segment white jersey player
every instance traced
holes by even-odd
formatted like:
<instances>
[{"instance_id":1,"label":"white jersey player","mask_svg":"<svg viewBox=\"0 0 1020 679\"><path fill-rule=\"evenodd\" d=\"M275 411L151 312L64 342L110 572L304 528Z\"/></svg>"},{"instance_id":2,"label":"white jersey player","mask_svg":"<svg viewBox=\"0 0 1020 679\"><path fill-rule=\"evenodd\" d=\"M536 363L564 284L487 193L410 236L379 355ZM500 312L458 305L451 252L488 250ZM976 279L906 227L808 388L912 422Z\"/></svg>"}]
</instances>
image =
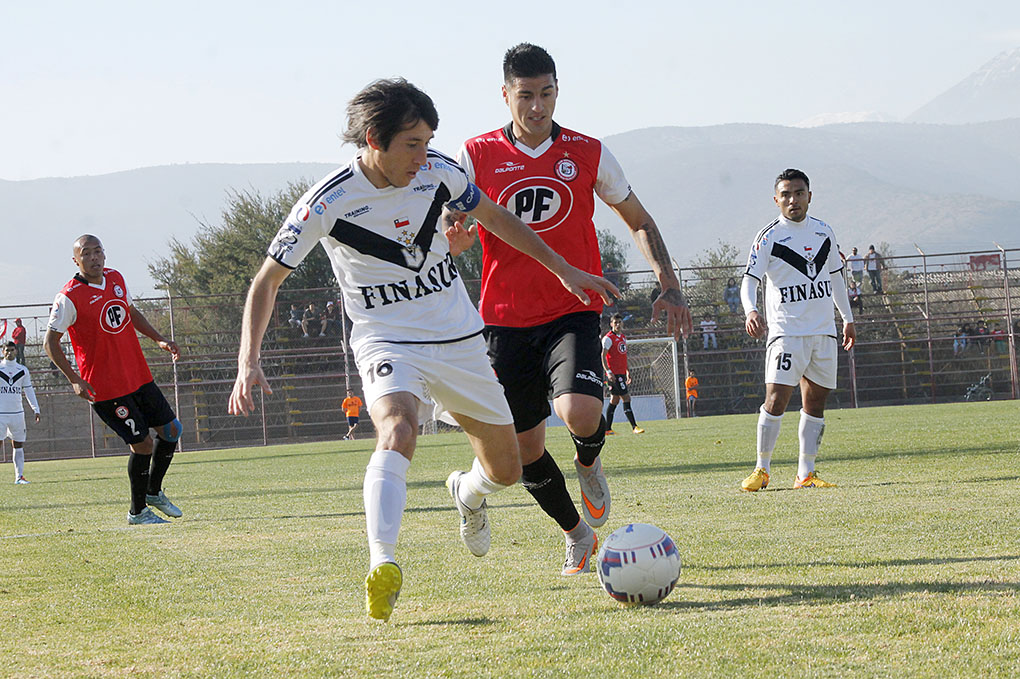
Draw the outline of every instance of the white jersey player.
<instances>
[{"instance_id":1,"label":"white jersey player","mask_svg":"<svg viewBox=\"0 0 1020 679\"><path fill-rule=\"evenodd\" d=\"M14 443L15 484L27 484L24 474L24 446L27 430L24 414L23 398L27 399L35 414L35 421L40 422L40 410L29 372L25 366L15 360L17 353L17 345L12 341L5 345L3 352L4 359L0 361L0 427L1 441L9 437Z\"/></svg>"},{"instance_id":2,"label":"white jersey player","mask_svg":"<svg viewBox=\"0 0 1020 679\"><path fill-rule=\"evenodd\" d=\"M856 336L838 245L831 226L806 214L811 197L809 178L800 170L788 169L776 178L774 199L782 215L758 233L751 247L741 289L741 300L746 316L745 328L749 335L760 338L766 335L766 399L760 410L757 431L758 454L755 471L742 482L742 490L752 492L767 488L771 471L771 457L779 432L782 418L795 387L800 384L803 405L799 422L800 455L794 488L835 486L820 479L815 473L815 461L824 428L824 408L829 391L836 387L837 351L837 334L833 310L834 303L843 320L843 346L847 351L853 347ZM765 317L757 309L757 291L762 280L765 284Z\"/></svg>"},{"instance_id":3,"label":"white jersey player","mask_svg":"<svg viewBox=\"0 0 1020 679\"><path fill-rule=\"evenodd\" d=\"M237 376L229 404L231 414L247 414L253 410L252 387L272 393L259 363L259 350L280 285L318 242L329 256L353 324L352 343L370 415L377 431L377 444L365 474L364 493L370 562L366 588L366 608L370 617L388 620L402 585L402 572L396 563L395 550L406 499L406 475L415 450L420 408L429 402L467 432L477 457L470 472L453 471L446 482L461 518L461 538L476 557L487 553L490 537L485 500L488 495L516 482L522 471L512 415L489 363L481 336L482 320L470 301L438 224L444 205L484 220L501 238L543 263L577 298L588 300L587 288L606 299L617 290L609 282L570 266L525 224L482 194L453 160L427 148L439 121L432 99L405 80L376 80L350 101L345 139L359 147L358 157L317 184L301 198L270 245L268 255L252 283L245 306Z\"/></svg>"}]
</instances>

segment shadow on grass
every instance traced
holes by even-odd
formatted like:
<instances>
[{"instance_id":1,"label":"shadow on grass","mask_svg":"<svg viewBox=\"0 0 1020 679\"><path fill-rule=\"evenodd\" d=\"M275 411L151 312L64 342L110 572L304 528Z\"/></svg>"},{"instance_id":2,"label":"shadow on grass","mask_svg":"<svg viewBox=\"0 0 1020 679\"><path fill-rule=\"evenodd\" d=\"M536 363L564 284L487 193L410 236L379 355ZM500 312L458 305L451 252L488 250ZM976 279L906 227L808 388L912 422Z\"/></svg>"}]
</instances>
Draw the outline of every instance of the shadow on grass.
<instances>
[{"instance_id":1,"label":"shadow on grass","mask_svg":"<svg viewBox=\"0 0 1020 679\"><path fill-rule=\"evenodd\" d=\"M856 584L816 586L800 584L762 584L758 585L738 584L704 585L680 584L678 590L700 589L727 592L736 591L745 592L746 596L729 598L716 601L695 601L685 600L669 601L659 604L661 608L681 610L697 609L702 610L731 609L746 607L797 605L830 605L836 603L855 603L879 599L885 599L912 594L952 594L957 595L990 593L997 592L1020 593L1020 582L985 581L972 583L943 581L929 582L895 582L883 584ZM773 594L757 597L752 591L756 589L771 591L784 589L786 594Z\"/></svg>"},{"instance_id":2,"label":"shadow on grass","mask_svg":"<svg viewBox=\"0 0 1020 679\"><path fill-rule=\"evenodd\" d=\"M1020 555L1001 555L999 556L950 557L917 558L911 559L892 559L881 561L839 562L820 561L776 563L762 563L720 566L702 566L688 565L689 570L717 571L750 570L759 571L769 569L832 567L843 568L866 568L907 566L940 565L963 563L1005 561L1020 561Z\"/></svg>"},{"instance_id":3,"label":"shadow on grass","mask_svg":"<svg viewBox=\"0 0 1020 679\"><path fill-rule=\"evenodd\" d=\"M407 626L417 626L426 627L451 625L476 627L496 624L496 621L483 617L481 618L468 618L448 620L440 620L424 621L411 623L407 623Z\"/></svg>"},{"instance_id":4,"label":"shadow on grass","mask_svg":"<svg viewBox=\"0 0 1020 679\"><path fill-rule=\"evenodd\" d=\"M930 449L907 450L890 452L883 451L867 454L829 454L823 448L821 456L825 464L837 462L859 462L871 460L886 460L899 457L917 457L952 458L974 455L1015 455L1017 451L996 445L974 446L940 450ZM658 466L653 464L636 466L613 466L607 469L607 476L634 477L649 475L675 474L680 475L705 473L723 471L741 471L750 470L754 464L754 453L750 452L746 460L727 462L717 462ZM973 479L969 482L995 480L1015 480L1019 476L1007 476L1002 478L986 479ZM796 456L792 455L791 460L796 462ZM892 485L887 483L879 485Z\"/></svg>"}]
</instances>

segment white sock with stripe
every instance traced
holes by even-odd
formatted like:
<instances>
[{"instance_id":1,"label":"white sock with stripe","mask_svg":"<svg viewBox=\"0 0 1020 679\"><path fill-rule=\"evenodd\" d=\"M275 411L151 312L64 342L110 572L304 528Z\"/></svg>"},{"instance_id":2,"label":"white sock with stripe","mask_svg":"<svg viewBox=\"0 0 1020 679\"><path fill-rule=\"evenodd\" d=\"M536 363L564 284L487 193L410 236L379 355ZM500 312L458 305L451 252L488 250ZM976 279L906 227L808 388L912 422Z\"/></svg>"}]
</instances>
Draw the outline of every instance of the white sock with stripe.
<instances>
[{"instance_id":1,"label":"white sock with stripe","mask_svg":"<svg viewBox=\"0 0 1020 679\"><path fill-rule=\"evenodd\" d=\"M798 433L799 433L800 451L798 466L798 477L803 479L815 470L815 462L824 430L824 418L813 417L801 409Z\"/></svg>"},{"instance_id":2,"label":"white sock with stripe","mask_svg":"<svg viewBox=\"0 0 1020 679\"><path fill-rule=\"evenodd\" d=\"M775 416L767 412L763 404L760 408L757 429L757 458L756 467L764 468L767 473L771 474L771 458L781 429L782 415Z\"/></svg>"}]
</instances>

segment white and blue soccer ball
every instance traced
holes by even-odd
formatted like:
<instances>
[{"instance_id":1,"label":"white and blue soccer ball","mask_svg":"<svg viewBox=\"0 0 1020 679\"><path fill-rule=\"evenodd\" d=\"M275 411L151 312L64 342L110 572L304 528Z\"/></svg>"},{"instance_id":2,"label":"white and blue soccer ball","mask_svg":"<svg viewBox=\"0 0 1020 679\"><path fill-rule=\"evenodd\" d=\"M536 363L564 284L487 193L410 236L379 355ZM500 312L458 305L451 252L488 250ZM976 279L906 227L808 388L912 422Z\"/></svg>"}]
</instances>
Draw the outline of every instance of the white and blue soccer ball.
<instances>
[{"instance_id":1,"label":"white and blue soccer ball","mask_svg":"<svg viewBox=\"0 0 1020 679\"><path fill-rule=\"evenodd\" d=\"M641 523L632 523L617 529L605 539L595 561L599 580L606 592L616 601L632 604L654 604L665 598L674 588L679 578L681 567L681 560L675 543L665 531L653 525Z\"/></svg>"}]
</instances>

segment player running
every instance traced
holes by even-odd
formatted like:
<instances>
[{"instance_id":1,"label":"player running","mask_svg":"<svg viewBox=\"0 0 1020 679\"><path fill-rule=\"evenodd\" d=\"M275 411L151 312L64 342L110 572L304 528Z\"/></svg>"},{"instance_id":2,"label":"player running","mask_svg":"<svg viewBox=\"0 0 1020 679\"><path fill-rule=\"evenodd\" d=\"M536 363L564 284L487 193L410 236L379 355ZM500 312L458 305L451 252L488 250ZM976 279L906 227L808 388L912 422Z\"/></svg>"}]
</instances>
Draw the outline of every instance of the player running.
<instances>
[{"instance_id":1,"label":"player running","mask_svg":"<svg viewBox=\"0 0 1020 679\"><path fill-rule=\"evenodd\" d=\"M369 414L377 432L377 443L365 473L364 494L370 561L366 587L367 615L387 621L403 583L394 552L406 501L406 475L414 452L419 422L431 397L441 418L464 428L477 457L469 472L454 471L446 482L461 518L461 537L472 553L482 557L491 544L485 497L516 482L520 475L520 460L510 410L486 358L481 320L454 265L446 238L436 230L444 205L485 220L499 237L536 260L567 294L590 304L586 289L605 299L618 292L610 282L577 269L546 246L525 224L481 193L452 159L427 147L439 123L433 100L405 80L379 80L362 90L348 105L348 126L343 139L358 146L357 157L316 184L299 200L269 247L268 256L253 281L245 305L237 376L229 404L231 414L247 414L253 410L252 388L256 385L272 393L259 363L259 351L280 284L320 241L333 265L353 327L350 341L361 376Z\"/></svg>"},{"instance_id":2,"label":"player running","mask_svg":"<svg viewBox=\"0 0 1020 679\"><path fill-rule=\"evenodd\" d=\"M566 543L565 576L588 571L598 543L593 527L603 526L610 513L610 494L599 455L605 440L599 335L602 301L594 294L586 303L563 291L550 273L503 242L486 221L465 230L462 215L449 215L447 232L456 255L471 245L477 232L483 247L482 291L480 304L490 359L509 400L521 450L522 484L564 532ZM524 220L553 249L582 270L601 275L601 260L593 219L596 195L624 220L663 290L652 306L653 320L665 311L668 332L676 336L691 330L691 318L659 230L630 187L618 162L599 140L562 127L552 120L559 89L554 61L543 48L524 43L507 50L503 64L503 96L512 120L504 127L467 140L457 158L470 177L489 197ZM581 489L584 521L578 515L558 465L545 448L545 419L550 415L548 396L551 391L556 414L564 421L575 443L575 465Z\"/></svg>"},{"instance_id":3,"label":"player running","mask_svg":"<svg viewBox=\"0 0 1020 679\"><path fill-rule=\"evenodd\" d=\"M645 430L637 425L631 406L631 397L628 387L631 381L626 346L626 339L622 331L623 319L620 314L614 314L610 321L610 330L602 339L603 352L602 357L605 374L609 382L610 392L610 402L607 406L605 414L606 426L605 435L615 434L612 427L616 409L622 399L624 412L635 434L642 434Z\"/></svg>"},{"instance_id":4,"label":"player running","mask_svg":"<svg viewBox=\"0 0 1020 679\"><path fill-rule=\"evenodd\" d=\"M24 414L23 398L27 399L34 412L36 424L40 421L40 410L29 371L23 364L16 360L18 356L18 346L13 340L4 345L3 358L0 362L0 436L0 444L8 437L12 439L14 449L13 458L15 469L15 484L22 485L29 483L24 475L24 446L27 430Z\"/></svg>"},{"instance_id":5,"label":"player running","mask_svg":"<svg viewBox=\"0 0 1020 679\"><path fill-rule=\"evenodd\" d=\"M56 296L50 315L44 345L47 355L70 382L75 394L90 402L94 411L130 448L128 468L131 496L128 524L158 524L167 522L150 510L148 504L169 517L182 517L182 511L163 493L162 482L172 460L182 429L180 421L154 381L136 335L136 331L153 340L176 361L179 356L178 346L160 334L134 305L123 277L118 271L104 267L106 258L102 243L95 235L82 235L73 244L73 259L80 270ZM69 335L81 375L73 368L61 349L61 338L66 331ZM150 428L158 432L154 443Z\"/></svg>"},{"instance_id":6,"label":"player running","mask_svg":"<svg viewBox=\"0 0 1020 679\"><path fill-rule=\"evenodd\" d=\"M779 434L782 418L796 385L800 384L803 405L799 423L800 456L793 488L834 487L816 475L815 462L824 429L824 408L829 391L836 387L837 355L837 335L832 308L834 303L843 320L843 348L848 351L854 346L856 335L838 245L831 226L806 214L812 197L808 176L800 170L786 169L775 181L774 199L782 215L758 233L752 245L741 287L741 299L746 318L745 329L753 338L766 336L766 398L760 410L757 428L757 460L755 470L741 483L742 490L752 492L765 489L769 484L771 457ZM766 279L765 299L766 318L757 310L757 291L762 278Z\"/></svg>"},{"instance_id":7,"label":"player running","mask_svg":"<svg viewBox=\"0 0 1020 679\"><path fill-rule=\"evenodd\" d=\"M345 413L349 427L348 432L344 435L343 440L353 440L353 434L359 423L359 415L363 404L360 398L356 396L354 390L348 390L346 398L342 402L341 406Z\"/></svg>"}]
</instances>

